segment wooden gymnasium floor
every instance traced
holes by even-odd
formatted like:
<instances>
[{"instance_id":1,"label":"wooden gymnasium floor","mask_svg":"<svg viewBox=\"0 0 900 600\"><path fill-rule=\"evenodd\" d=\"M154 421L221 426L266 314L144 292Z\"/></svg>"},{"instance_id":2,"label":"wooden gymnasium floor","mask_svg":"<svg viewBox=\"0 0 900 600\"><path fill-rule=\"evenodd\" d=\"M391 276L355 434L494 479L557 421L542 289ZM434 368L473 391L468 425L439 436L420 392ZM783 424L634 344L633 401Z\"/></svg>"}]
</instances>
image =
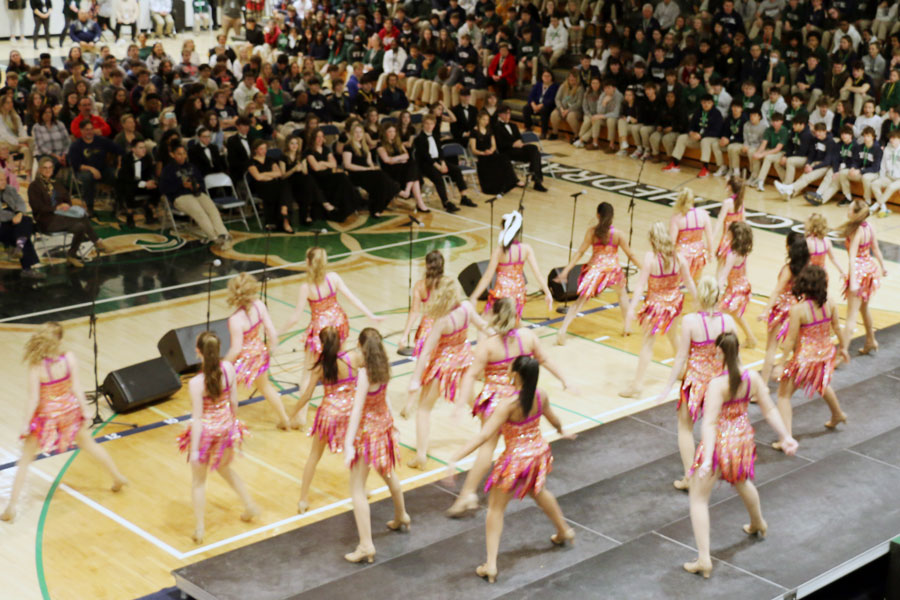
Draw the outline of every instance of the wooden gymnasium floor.
<instances>
[{"instance_id":1,"label":"wooden gymnasium floor","mask_svg":"<svg viewBox=\"0 0 900 600\"><path fill-rule=\"evenodd\" d=\"M346 472L339 458L325 454L313 484L312 511L302 516L296 514L300 477L310 444L304 433L276 431L272 414L263 402L248 403L239 414L253 432L237 468L264 512L253 524L242 523L231 491L217 478L210 478L207 500L207 537L199 548L191 540L190 472L174 441L185 424L171 421L190 413L185 389L168 401L119 418L141 425L162 424L103 443L132 482L121 494L111 495L105 475L78 452L42 459L33 466L15 524L1 524L0 571L4 582L3 598L131 599L172 585L171 569L349 510ZM550 353L578 385L580 395L564 392L550 376L541 381L569 429L585 430L663 402L655 397L667 374L672 355L667 342L658 343L642 398L630 401L617 396L634 372L640 336L623 337L614 295L609 293L586 306L596 310L573 323L566 347L552 345L558 321L538 327ZM629 183L637 178L640 163L551 141L544 149L555 154L560 179L549 179L549 194L525 193L525 238L536 249L543 276L553 267L565 264L572 216L570 194L584 189L576 216L576 243L592 220L597 202L605 200L615 204L617 228L626 230ZM407 249L403 217L371 223L362 218L321 237L320 244L344 253L331 264L371 309L387 317L380 330L398 333L406 318ZM205 317L205 295L199 294L170 300L149 299L145 304L102 313L99 322L101 380L108 371L157 356L156 340L168 328L201 322ZM748 271L755 297L747 310L756 335L764 341L765 327L757 321L784 257L784 231L813 212L811 207L796 202L788 205L767 189L766 193L747 192L747 208L782 218L759 223ZM436 211L427 217L413 248L417 257L437 246L444 251L449 275L488 255L489 205L479 202L479 207L451 215ZM691 166L678 175L662 175L659 165L646 164L634 216L634 247L640 255L648 248L646 230L655 220L668 220L670 191L687 184L698 194L714 201L724 197L723 179L698 180ZM0 425L0 465L16 459L26 383L20 365L21 348L34 326L3 322L0 361L6 366L5 393L0 396L0 407L7 416ZM473 418L454 419L447 403L438 403L432 423L431 459L425 472L402 467L399 474L408 489L440 478L444 460L479 427ZM874 221L892 273L874 300L875 322L879 328L900 322L900 312L893 303L900 286L894 275L900 240L900 215ZM299 381L301 330L287 333L273 359L272 377L287 390ZM277 326L286 320L303 276L299 273L269 283L269 306ZM66 346L80 358L82 382L92 382L87 318L66 320ZM396 415L403 404L412 362L395 365L388 396ZM537 295L526 306L525 319L538 324L557 317ZM413 455L414 423L397 418L404 462ZM312 240L303 234L276 244L290 260ZM238 246L228 258L261 260L261 245ZM0 470L0 502L5 502L15 469ZM497 201L495 219L517 206L519 193ZM228 316L222 290L212 297L213 319ZM845 210L832 204L823 209L832 226L843 221ZM366 319L345 303L355 332L367 325ZM759 365L763 356L761 349L743 352L744 364ZM370 482L376 499L386 494L374 477ZM116 434L124 429L109 423L99 435ZM393 358L398 340L396 334L387 340ZM839 298L839 284L833 275L831 294ZM289 409L297 395L288 393L286 399ZM846 262L846 253L838 248L839 260ZM273 265L290 262L276 256ZM417 261L415 277L423 270Z\"/></svg>"}]
</instances>

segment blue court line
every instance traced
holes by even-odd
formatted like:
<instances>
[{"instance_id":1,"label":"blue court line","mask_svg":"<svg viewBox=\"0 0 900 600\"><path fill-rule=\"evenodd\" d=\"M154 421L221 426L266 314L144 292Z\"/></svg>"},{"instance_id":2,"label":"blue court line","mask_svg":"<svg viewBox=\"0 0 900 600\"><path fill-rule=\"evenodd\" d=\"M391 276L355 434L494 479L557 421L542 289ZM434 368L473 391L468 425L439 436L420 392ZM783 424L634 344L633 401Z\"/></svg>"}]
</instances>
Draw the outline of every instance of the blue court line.
<instances>
[{"instance_id":1,"label":"blue court line","mask_svg":"<svg viewBox=\"0 0 900 600\"><path fill-rule=\"evenodd\" d=\"M96 443L104 443L186 421L191 418L191 413L177 417L172 417L159 421L117 432L111 433L95 438ZM529 324L527 328L536 329L545 326L561 323L566 315ZM618 303L612 303L580 312L584 315L591 314L618 307ZM73 452L77 448L73 448L62 452L56 451L38 454L35 460L41 460L62 454ZM239 407L251 405L263 400L263 396L259 395L245 400L238 403ZM406 357L392 362L390 366L394 367L414 362L414 358ZM279 395L286 395L300 391L297 385L279 390ZM15 466L17 461L0 464L0 472Z\"/></svg>"}]
</instances>

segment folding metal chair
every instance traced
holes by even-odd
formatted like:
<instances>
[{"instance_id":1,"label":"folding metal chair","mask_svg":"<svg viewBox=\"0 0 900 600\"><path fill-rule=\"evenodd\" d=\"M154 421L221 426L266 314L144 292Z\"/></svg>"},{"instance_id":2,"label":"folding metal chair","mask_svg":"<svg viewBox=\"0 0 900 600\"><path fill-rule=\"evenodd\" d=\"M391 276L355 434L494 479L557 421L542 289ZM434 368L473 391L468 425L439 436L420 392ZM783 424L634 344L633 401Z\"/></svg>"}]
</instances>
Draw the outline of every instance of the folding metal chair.
<instances>
[{"instance_id":1,"label":"folding metal chair","mask_svg":"<svg viewBox=\"0 0 900 600\"><path fill-rule=\"evenodd\" d=\"M467 152L463 146L456 142L444 144L442 148L442 153L445 158L457 158L459 167L464 178L467 178L474 188L480 189L477 177L477 169L472 165ZM449 187L453 181L446 175L444 175L445 184Z\"/></svg>"},{"instance_id":2,"label":"folding metal chair","mask_svg":"<svg viewBox=\"0 0 900 600\"><path fill-rule=\"evenodd\" d=\"M204 184L210 197L220 210L236 211L238 216L234 218L223 220L224 223L243 222L246 229L250 230L244 211L247 202L239 196L230 176L224 173L212 173L204 176ZM260 228L262 229L261 221L255 207L252 202L250 204Z\"/></svg>"}]
</instances>

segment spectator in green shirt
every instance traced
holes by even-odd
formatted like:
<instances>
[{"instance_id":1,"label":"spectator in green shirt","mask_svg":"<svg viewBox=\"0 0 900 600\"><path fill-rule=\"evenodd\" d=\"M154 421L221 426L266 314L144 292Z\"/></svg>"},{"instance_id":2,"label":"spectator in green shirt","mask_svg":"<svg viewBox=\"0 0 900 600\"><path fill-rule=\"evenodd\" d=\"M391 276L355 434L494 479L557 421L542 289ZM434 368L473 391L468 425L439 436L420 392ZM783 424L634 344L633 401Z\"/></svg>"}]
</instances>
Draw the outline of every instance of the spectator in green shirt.
<instances>
[{"instance_id":1,"label":"spectator in green shirt","mask_svg":"<svg viewBox=\"0 0 900 600\"><path fill-rule=\"evenodd\" d=\"M751 175L749 185L755 185L758 191L763 191L766 178L772 166L774 166L780 178L784 179L786 174L783 167L779 164L790 135L788 128L784 127L784 114L777 112L771 116L771 124L764 133L763 139L758 149L750 157Z\"/></svg>"},{"instance_id":2,"label":"spectator in green shirt","mask_svg":"<svg viewBox=\"0 0 900 600\"><path fill-rule=\"evenodd\" d=\"M701 75L699 71L695 71L689 75L689 83L688 87L683 88L683 106L687 114L692 115L700 108L700 98L707 93L706 88L701 85Z\"/></svg>"},{"instance_id":3,"label":"spectator in green shirt","mask_svg":"<svg viewBox=\"0 0 900 600\"><path fill-rule=\"evenodd\" d=\"M888 80L882 85L880 102L879 103L879 114L885 114L892 106L896 107L900 107L900 70L896 69L891 69L889 73Z\"/></svg>"}]
</instances>

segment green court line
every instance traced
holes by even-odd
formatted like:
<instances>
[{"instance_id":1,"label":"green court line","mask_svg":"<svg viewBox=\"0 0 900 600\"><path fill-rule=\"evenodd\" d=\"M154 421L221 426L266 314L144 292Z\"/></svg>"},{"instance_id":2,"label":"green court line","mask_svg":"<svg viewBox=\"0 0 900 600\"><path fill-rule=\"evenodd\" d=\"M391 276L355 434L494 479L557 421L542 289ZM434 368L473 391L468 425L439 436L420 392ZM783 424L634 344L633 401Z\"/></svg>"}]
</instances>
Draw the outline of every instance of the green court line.
<instances>
[{"instance_id":1,"label":"green court line","mask_svg":"<svg viewBox=\"0 0 900 600\"><path fill-rule=\"evenodd\" d=\"M44 600L52 600L48 588L46 581L42 555L43 549L43 537L46 519L49 509L50 503L60 483L62 478L73 461L77 457L81 450L79 447L72 454L63 466L52 483L42 507L37 527L36 536L35 556L37 573L41 595ZM94 432L93 437L96 437L109 422L116 418L119 413L114 413L102 423L100 427Z\"/></svg>"}]
</instances>

